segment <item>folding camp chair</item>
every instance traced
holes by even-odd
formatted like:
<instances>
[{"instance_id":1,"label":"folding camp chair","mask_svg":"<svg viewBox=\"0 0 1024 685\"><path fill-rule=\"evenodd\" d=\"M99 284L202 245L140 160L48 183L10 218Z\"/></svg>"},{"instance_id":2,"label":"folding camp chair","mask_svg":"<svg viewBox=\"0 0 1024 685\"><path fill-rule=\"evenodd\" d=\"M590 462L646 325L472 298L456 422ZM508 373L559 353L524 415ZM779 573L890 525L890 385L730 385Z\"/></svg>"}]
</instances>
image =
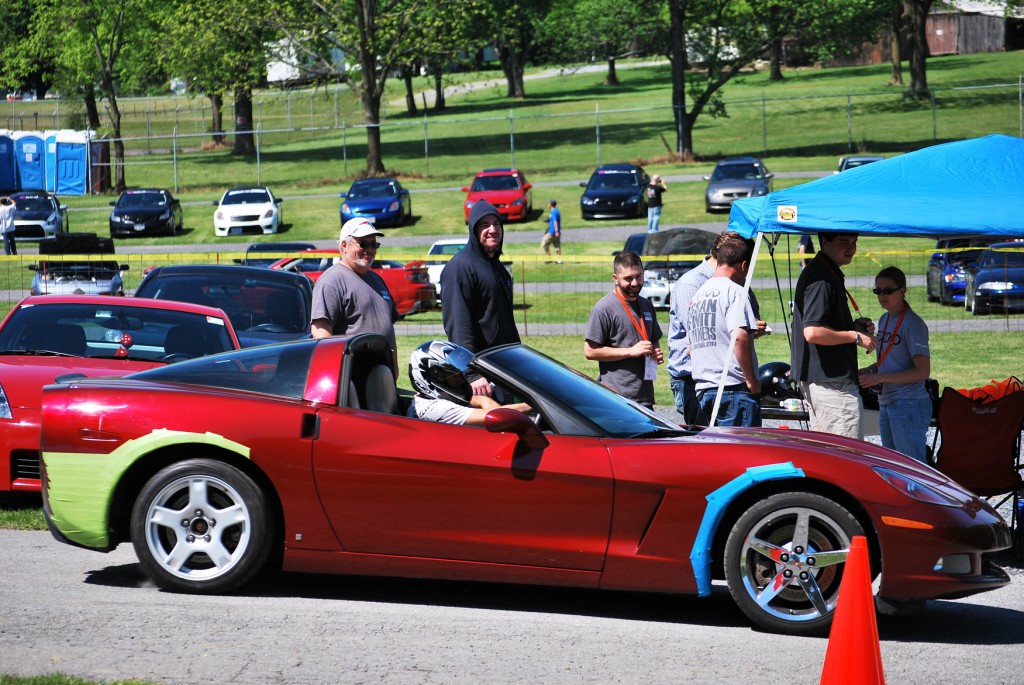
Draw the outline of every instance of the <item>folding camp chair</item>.
<instances>
[{"instance_id":1,"label":"folding camp chair","mask_svg":"<svg viewBox=\"0 0 1024 685\"><path fill-rule=\"evenodd\" d=\"M983 498L1002 497L993 505L997 508L1012 499L1010 522L1019 554L1023 536L1018 505L1024 492L1021 470L1024 466L1021 459L1021 432L1024 427L1024 391L1012 392L999 399L986 402L976 401L947 386L943 391L939 404L937 427L940 441L935 457L936 469Z\"/></svg>"}]
</instances>

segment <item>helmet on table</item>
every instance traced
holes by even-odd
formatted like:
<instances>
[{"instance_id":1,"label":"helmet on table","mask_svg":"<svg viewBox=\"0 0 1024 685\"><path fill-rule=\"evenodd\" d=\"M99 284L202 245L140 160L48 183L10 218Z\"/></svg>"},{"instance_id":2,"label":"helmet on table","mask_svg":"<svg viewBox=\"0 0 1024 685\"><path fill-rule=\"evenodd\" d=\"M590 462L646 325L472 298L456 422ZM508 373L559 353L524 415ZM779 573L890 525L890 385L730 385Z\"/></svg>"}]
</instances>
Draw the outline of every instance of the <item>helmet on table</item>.
<instances>
[{"instance_id":1,"label":"helmet on table","mask_svg":"<svg viewBox=\"0 0 1024 685\"><path fill-rule=\"evenodd\" d=\"M418 394L435 399L444 399L460 403L468 403L472 396L472 390L465 374L474 355L469 350L448 341L436 340L421 344L410 354L409 371L410 380Z\"/></svg>"},{"instance_id":2,"label":"helmet on table","mask_svg":"<svg viewBox=\"0 0 1024 685\"><path fill-rule=\"evenodd\" d=\"M791 379L791 368L789 364L782 362L770 362L760 366L758 374L761 385L761 397L774 399L781 402L787 399L800 399L799 389L795 381Z\"/></svg>"}]
</instances>

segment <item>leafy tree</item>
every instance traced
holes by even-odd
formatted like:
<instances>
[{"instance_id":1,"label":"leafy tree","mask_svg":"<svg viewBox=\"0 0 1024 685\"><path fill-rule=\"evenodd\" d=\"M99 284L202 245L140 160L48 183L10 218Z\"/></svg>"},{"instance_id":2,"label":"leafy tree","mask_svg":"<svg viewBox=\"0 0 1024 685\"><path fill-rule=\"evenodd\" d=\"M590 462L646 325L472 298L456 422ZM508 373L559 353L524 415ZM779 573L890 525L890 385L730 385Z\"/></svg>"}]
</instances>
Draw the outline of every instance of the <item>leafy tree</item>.
<instances>
[{"instance_id":1,"label":"leafy tree","mask_svg":"<svg viewBox=\"0 0 1024 685\"><path fill-rule=\"evenodd\" d=\"M118 98L119 92L148 83L153 77L154 61L151 50L156 41L156 21L161 5L154 0L76 0L72 2L57 0L33 0L33 14L25 44L26 54L49 60L54 66L53 83L70 92L79 92L85 100L91 126L99 127L99 118L95 100L96 86L106 98L105 108L113 141L114 189L119 192L125 189L124 164L124 147L121 131L121 114Z\"/></svg>"},{"instance_id":2,"label":"leafy tree","mask_svg":"<svg viewBox=\"0 0 1024 685\"><path fill-rule=\"evenodd\" d=\"M524 77L525 67L534 50L535 30L551 7L552 0L486 0L487 23L483 27L489 32L488 36L478 36L483 39L490 37L498 52L499 58L507 83L507 95L512 98L521 99L525 97Z\"/></svg>"},{"instance_id":3,"label":"leafy tree","mask_svg":"<svg viewBox=\"0 0 1024 685\"><path fill-rule=\"evenodd\" d=\"M385 173L381 147L380 124L381 101L388 75L421 54L420 19L446 4L450 12L469 5L467 0L452 0L442 3L419 0L280 0L278 11L267 16L264 22L280 31L285 40L299 53L299 68L311 77L321 80L339 80L349 86L358 96L364 113L367 139L367 174L375 177Z\"/></svg>"},{"instance_id":4,"label":"leafy tree","mask_svg":"<svg viewBox=\"0 0 1024 685\"><path fill-rule=\"evenodd\" d=\"M682 160L694 160L693 130L698 117L705 112L712 116L724 116L726 111L719 92L741 69L755 60L768 56L773 42L786 35L798 36L822 54L838 52L852 43L873 37L881 20L878 5L872 0L667 0L670 28L668 53L672 66L672 100L677 130L677 150ZM699 64L700 70L687 72L690 63ZM773 15L786 18L785 22L768 20Z\"/></svg>"},{"instance_id":5,"label":"leafy tree","mask_svg":"<svg viewBox=\"0 0 1024 685\"><path fill-rule=\"evenodd\" d=\"M637 0L625 4L617 0L562 0L555 2L540 26L538 51L543 57L565 64L601 59L607 62L606 85L617 85L616 59L635 54L663 53L668 27L663 16L661 0Z\"/></svg>"},{"instance_id":6,"label":"leafy tree","mask_svg":"<svg viewBox=\"0 0 1024 685\"><path fill-rule=\"evenodd\" d=\"M161 58L167 69L186 78L190 92L204 93L209 97L212 109L211 128L215 142L223 142L223 97L230 92L235 96L235 132L232 153L242 155L252 155L256 152L253 131L255 124L252 114L252 92L265 78L269 47L276 35L265 26L262 18L272 11L271 3L263 0L178 0L173 11L164 19L164 29L170 40L163 43Z\"/></svg>"}]
</instances>

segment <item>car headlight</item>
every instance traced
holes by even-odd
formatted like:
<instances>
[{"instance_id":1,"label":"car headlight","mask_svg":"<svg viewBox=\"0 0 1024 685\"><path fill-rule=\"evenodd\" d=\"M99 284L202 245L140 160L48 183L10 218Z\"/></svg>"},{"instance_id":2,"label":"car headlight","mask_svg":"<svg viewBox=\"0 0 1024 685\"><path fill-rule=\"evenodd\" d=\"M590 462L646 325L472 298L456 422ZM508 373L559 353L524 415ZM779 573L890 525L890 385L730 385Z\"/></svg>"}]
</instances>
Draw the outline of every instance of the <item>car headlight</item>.
<instances>
[{"instance_id":1,"label":"car headlight","mask_svg":"<svg viewBox=\"0 0 1024 685\"><path fill-rule=\"evenodd\" d=\"M263 218L268 219L273 218L275 211L273 208L267 210L263 216Z\"/></svg>"},{"instance_id":2,"label":"car headlight","mask_svg":"<svg viewBox=\"0 0 1024 685\"><path fill-rule=\"evenodd\" d=\"M341 212L345 214L349 214L353 212L352 211L350 207L347 203L343 203L341 206Z\"/></svg>"},{"instance_id":3,"label":"car headlight","mask_svg":"<svg viewBox=\"0 0 1024 685\"><path fill-rule=\"evenodd\" d=\"M627 204L637 204L640 200L640 196L633 196L628 198L627 198L624 203Z\"/></svg>"},{"instance_id":4,"label":"car headlight","mask_svg":"<svg viewBox=\"0 0 1024 685\"><path fill-rule=\"evenodd\" d=\"M581 203L584 205L592 205L596 204L596 199L589 197L585 196L581 198Z\"/></svg>"},{"instance_id":5,"label":"car headlight","mask_svg":"<svg viewBox=\"0 0 1024 685\"><path fill-rule=\"evenodd\" d=\"M171 216L171 214L170 210L166 210L160 214L159 220L165 221L170 220Z\"/></svg>"},{"instance_id":6,"label":"car headlight","mask_svg":"<svg viewBox=\"0 0 1024 685\"><path fill-rule=\"evenodd\" d=\"M122 216L116 214L111 214L110 219L112 223L121 223L125 220Z\"/></svg>"},{"instance_id":7,"label":"car headlight","mask_svg":"<svg viewBox=\"0 0 1024 685\"><path fill-rule=\"evenodd\" d=\"M45 224L46 227L52 227L56 226L59 222L59 217L56 213L52 214L46 219Z\"/></svg>"},{"instance_id":8,"label":"car headlight","mask_svg":"<svg viewBox=\"0 0 1024 685\"><path fill-rule=\"evenodd\" d=\"M386 211L391 212L395 212L399 210L400 203L398 201L394 201L389 204L389 205Z\"/></svg>"},{"instance_id":9,"label":"car headlight","mask_svg":"<svg viewBox=\"0 0 1024 685\"><path fill-rule=\"evenodd\" d=\"M1005 281L987 281L981 283L976 286L976 289L981 290L997 290L1001 291L1006 290L1011 290L1015 287L1013 282Z\"/></svg>"},{"instance_id":10,"label":"car headlight","mask_svg":"<svg viewBox=\"0 0 1024 685\"><path fill-rule=\"evenodd\" d=\"M220 210L219 210L215 212L215 219L219 221L224 221L225 217L224 213Z\"/></svg>"},{"instance_id":11,"label":"car headlight","mask_svg":"<svg viewBox=\"0 0 1024 685\"><path fill-rule=\"evenodd\" d=\"M512 206L519 206L523 205L525 201L524 200L523 198L518 198L511 203Z\"/></svg>"},{"instance_id":12,"label":"car headlight","mask_svg":"<svg viewBox=\"0 0 1024 685\"><path fill-rule=\"evenodd\" d=\"M962 503L937 489L907 475L882 467L874 467L874 471L887 483L901 493L912 499L925 503L951 507L960 507Z\"/></svg>"},{"instance_id":13,"label":"car headlight","mask_svg":"<svg viewBox=\"0 0 1024 685\"><path fill-rule=\"evenodd\" d=\"M2 385L0 385L0 418L11 419L12 417L12 413L10 403L3 389Z\"/></svg>"},{"instance_id":14,"label":"car headlight","mask_svg":"<svg viewBox=\"0 0 1024 685\"><path fill-rule=\"evenodd\" d=\"M753 196L763 196L768 194L768 189L765 187L758 187L753 190L751 194Z\"/></svg>"},{"instance_id":15,"label":"car headlight","mask_svg":"<svg viewBox=\"0 0 1024 685\"><path fill-rule=\"evenodd\" d=\"M466 202L465 200L465 207L466 209L470 209L473 207L474 203L475 202L467 200Z\"/></svg>"}]
</instances>

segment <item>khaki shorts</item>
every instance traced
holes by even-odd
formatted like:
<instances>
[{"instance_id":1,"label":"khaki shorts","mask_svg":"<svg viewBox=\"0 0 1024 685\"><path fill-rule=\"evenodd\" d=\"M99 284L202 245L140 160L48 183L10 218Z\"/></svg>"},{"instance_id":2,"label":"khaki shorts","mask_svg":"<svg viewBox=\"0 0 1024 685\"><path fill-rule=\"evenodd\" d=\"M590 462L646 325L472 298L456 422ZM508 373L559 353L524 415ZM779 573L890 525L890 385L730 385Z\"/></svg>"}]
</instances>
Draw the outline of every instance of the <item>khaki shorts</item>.
<instances>
[{"instance_id":1,"label":"khaki shorts","mask_svg":"<svg viewBox=\"0 0 1024 685\"><path fill-rule=\"evenodd\" d=\"M863 418L864 410L858 385L852 381L829 383L800 383L802 392L809 405L809 422L812 430L860 439L864 438Z\"/></svg>"},{"instance_id":2,"label":"khaki shorts","mask_svg":"<svg viewBox=\"0 0 1024 685\"><path fill-rule=\"evenodd\" d=\"M550 233L545 233L543 237L540 245L542 249L546 249L550 245L554 246L556 249L560 249L560 235L558 236L553 235Z\"/></svg>"}]
</instances>

